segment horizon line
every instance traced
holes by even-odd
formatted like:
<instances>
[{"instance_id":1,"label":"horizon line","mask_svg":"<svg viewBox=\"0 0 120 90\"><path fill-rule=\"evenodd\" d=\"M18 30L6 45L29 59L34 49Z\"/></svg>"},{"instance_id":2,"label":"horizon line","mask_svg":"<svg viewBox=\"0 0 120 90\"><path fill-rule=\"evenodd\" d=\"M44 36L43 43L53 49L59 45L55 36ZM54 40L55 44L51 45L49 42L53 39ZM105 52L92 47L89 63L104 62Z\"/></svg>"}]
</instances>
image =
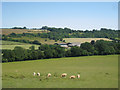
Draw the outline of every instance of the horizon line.
<instances>
[{"instance_id":1,"label":"horizon line","mask_svg":"<svg viewBox=\"0 0 120 90\"><path fill-rule=\"evenodd\" d=\"M48 26L46 27L53 28L63 28L61 29L67 28L73 30L84 30L82 31L86 30L90 31L91 30L101 30L102 28L107 29L116 30L120 30L118 29L105 27L102 27L98 29L99 28L87 29L75 29L68 27L58 27L52 26ZM14 27L22 27L20 28L26 27L28 29L36 29L34 28L39 29L47 25L44 25L40 27L31 27L23 26L19 26L7 27L0 27L0 29L12 29Z\"/></svg>"}]
</instances>

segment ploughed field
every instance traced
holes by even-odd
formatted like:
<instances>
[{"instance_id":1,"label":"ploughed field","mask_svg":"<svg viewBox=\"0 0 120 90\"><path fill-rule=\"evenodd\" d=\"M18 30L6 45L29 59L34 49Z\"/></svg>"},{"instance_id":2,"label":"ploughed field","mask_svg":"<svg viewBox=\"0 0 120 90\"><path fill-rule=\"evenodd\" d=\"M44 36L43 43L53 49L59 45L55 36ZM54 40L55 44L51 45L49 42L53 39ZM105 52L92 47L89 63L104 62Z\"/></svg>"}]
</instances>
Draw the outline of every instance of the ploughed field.
<instances>
[{"instance_id":1,"label":"ploughed field","mask_svg":"<svg viewBox=\"0 0 120 90\"><path fill-rule=\"evenodd\" d=\"M2 84L3 88L117 88L118 86L118 55L107 55L105 56L93 56L75 57L60 58L52 59L37 60L27 61L16 62L4 63L2 65ZM77 75L79 72L81 76L78 80L78 78L72 79L68 78L72 75ZM33 72L40 72L41 74L41 76L33 76ZM66 78L62 78L60 77L62 73L66 73L68 74ZM46 75L49 73L53 74L52 75L51 77L47 78L46 79Z\"/></svg>"}]
</instances>

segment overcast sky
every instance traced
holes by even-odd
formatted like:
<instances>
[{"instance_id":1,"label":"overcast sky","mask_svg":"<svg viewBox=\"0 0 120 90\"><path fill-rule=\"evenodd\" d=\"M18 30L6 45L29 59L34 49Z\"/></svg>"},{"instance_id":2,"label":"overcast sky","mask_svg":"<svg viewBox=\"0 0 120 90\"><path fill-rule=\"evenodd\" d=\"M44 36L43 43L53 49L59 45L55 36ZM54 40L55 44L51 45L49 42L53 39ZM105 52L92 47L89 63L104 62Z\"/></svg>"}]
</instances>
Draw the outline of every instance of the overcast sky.
<instances>
[{"instance_id":1,"label":"overcast sky","mask_svg":"<svg viewBox=\"0 0 120 90\"><path fill-rule=\"evenodd\" d=\"M2 26L4 27L25 26L31 28L35 28L33 27L39 28L43 26L57 27L61 27L62 28L67 27L73 29L85 30L88 29L88 30L104 28L118 29L118 3L116 2L3 2L2 7Z\"/></svg>"}]
</instances>

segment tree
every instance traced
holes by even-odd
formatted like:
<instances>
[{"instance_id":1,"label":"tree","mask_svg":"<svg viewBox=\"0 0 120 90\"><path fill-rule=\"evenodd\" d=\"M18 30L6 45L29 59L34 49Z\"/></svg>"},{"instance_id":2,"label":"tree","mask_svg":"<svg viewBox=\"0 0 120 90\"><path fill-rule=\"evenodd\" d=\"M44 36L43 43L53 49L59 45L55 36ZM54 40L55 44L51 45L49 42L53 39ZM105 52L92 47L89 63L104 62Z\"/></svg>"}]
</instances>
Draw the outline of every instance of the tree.
<instances>
[{"instance_id":1,"label":"tree","mask_svg":"<svg viewBox=\"0 0 120 90\"><path fill-rule=\"evenodd\" d=\"M33 51L34 49L35 51L35 46L32 46L28 48Z\"/></svg>"},{"instance_id":2,"label":"tree","mask_svg":"<svg viewBox=\"0 0 120 90\"><path fill-rule=\"evenodd\" d=\"M38 51L38 58L41 59L45 58L44 54L45 53L39 50Z\"/></svg>"},{"instance_id":3,"label":"tree","mask_svg":"<svg viewBox=\"0 0 120 90\"><path fill-rule=\"evenodd\" d=\"M57 55L57 57L60 57L58 58L63 57L65 56L65 49L64 48L59 46L55 46L54 50L55 48Z\"/></svg>"},{"instance_id":4,"label":"tree","mask_svg":"<svg viewBox=\"0 0 120 90\"><path fill-rule=\"evenodd\" d=\"M87 50L83 50L81 55L84 56L89 56L89 52Z\"/></svg>"},{"instance_id":5,"label":"tree","mask_svg":"<svg viewBox=\"0 0 120 90\"><path fill-rule=\"evenodd\" d=\"M23 27L23 29L28 29L25 27Z\"/></svg>"},{"instance_id":6,"label":"tree","mask_svg":"<svg viewBox=\"0 0 120 90\"><path fill-rule=\"evenodd\" d=\"M66 58L67 57L71 56L71 50L67 50L65 54Z\"/></svg>"},{"instance_id":7,"label":"tree","mask_svg":"<svg viewBox=\"0 0 120 90\"><path fill-rule=\"evenodd\" d=\"M11 33L10 36L14 37L15 35L16 37L16 33Z\"/></svg>"},{"instance_id":8,"label":"tree","mask_svg":"<svg viewBox=\"0 0 120 90\"><path fill-rule=\"evenodd\" d=\"M48 27L46 26L44 26L40 29L48 29Z\"/></svg>"},{"instance_id":9,"label":"tree","mask_svg":"<svg viewBox=\"0 0 120 90\"><path fill-rule=\"evenodd\" d=\"M56 42L59 40L55 39L55 43Z\"/></svg>"},{"instance_id":10,"label":"tree","mask_svg":"<svg viewBox=\"0 0 120 90\"><path fill-rule=\"evenodd\" d=\"M75 46L71 48L71 56L78 56L82 55L82 49L79 47Z\"/></svg>"},{"instance_id":11,"label":"tree","mask_svg":"<svg viewBox=\"0 0 120 90\"><path fill-rule=\"evenodd\" d=\"M25 55L25 51L24 48L16 46L13 51L14 51L15 55L16 62L17 60L20 61L24 60Z\"/></svg>"},{"instance_id":12,"label":"tree","mask_svg":"<svg viewBox=\"0 0 120 90\"><path fill-rule=\"evenodd\" d=\"M97 40L95 44L95 50L97 50L99 54L104 55L106 55L111 53L111 51L114 52L113 48L111 48L107 42L103 40Z\"/></svg>"},{"instance_id":13,"label":"tree","mask_svg":"<svg viewBox=\"0 0 120 90\"><path fill-rule=\"evenodd\" d=\"M91 54L94 54L94 46L87 42L83 43L82 43L80 47L81 48L84 50L88 50L86 51L91 52Z\"/></svg>"},{"instance_id":14,"label":"tree","mask_svg":"<svg viewBox=\"0 0 120 90\"><path fill-rule=\"evenodd\" d=\"M39 48L39 50L44 51L50 49L49 45L45 44L45 45L42 44Z\"/></svg>"},{"instance_id":15,"label":"tree","mask_svg":"<svg viewBox=\"0 0 120 90\"><path fill-rule=\"evenodd\" d=\"M95 43L94 39L93 41L92 39L91 44L94 45Z\"/></svg>"},{"instance_id":16,"label":"tree","mask_svg":"<svg viewBox=\"0 0 120 90\"><path fill-rule=\"evenodd\" d=\"M54 49L52 49L53 57L53 58L57 58L58 56L58 52Z\"/></svg>"},{"instance_id":17,"label":"tree","mask_svg":"<svg viewBox=\"0 0 120 90\"><path fill-rule=\"evenodd\" d=\"M53 51L50 49L48 49L44 51L45 58L52 58L53 56Z\"/></svg>"},{"instance_id":18,"label":"tree","mask_svg":"<svg viewBox=\"0 0 120 90\"><path fill-rule=\"evenodd\" d=\"M31 52L32 59L34 60L38 59L39 56L37 50L36 52L35 50Z\"/></svg>"},{"instance_id":19,"label":"tree","mask_svg":"<svg viewBox=\"0 0 120 90\"><path fill-rule=\"evenodd\" d=\"M15 61L15 53L11 50L3 50L3 62L8 62L6 61L11 62Z\"/></svg>"},{"instance_id":20,"label":"tree","mask_svg":"<svg viewBox=\"0 0 120 90\"><path fill-rule=\"evenodd\" d=\"M39 41L35 40L32 42L34 44L41 45L41 43Z\"/></svg>"}]
</instances>

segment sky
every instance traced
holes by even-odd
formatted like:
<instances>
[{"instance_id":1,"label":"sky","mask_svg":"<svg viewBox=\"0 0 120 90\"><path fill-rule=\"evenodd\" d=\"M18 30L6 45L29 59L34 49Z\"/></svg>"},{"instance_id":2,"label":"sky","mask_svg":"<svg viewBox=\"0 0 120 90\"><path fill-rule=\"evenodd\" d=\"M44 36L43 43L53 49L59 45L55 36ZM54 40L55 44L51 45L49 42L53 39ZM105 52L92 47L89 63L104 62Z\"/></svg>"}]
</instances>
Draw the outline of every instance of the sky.
<instances>
[{"instance_id":1,"label":"sky","mask_svg":"<svg viewBox=\"0 0 120 90\"><path fill-rule=\"evenodd\" d=\"M104 28L117 29L118 29L118 3L116 2L3 2L2 5L2 27L11 27L9 28L16 26L22 27L25 26L29 28L39 28L43 26L55 27L62 28L67 27L72 29L81 30L88 30Z\"/></svg>"}]
</instances>

